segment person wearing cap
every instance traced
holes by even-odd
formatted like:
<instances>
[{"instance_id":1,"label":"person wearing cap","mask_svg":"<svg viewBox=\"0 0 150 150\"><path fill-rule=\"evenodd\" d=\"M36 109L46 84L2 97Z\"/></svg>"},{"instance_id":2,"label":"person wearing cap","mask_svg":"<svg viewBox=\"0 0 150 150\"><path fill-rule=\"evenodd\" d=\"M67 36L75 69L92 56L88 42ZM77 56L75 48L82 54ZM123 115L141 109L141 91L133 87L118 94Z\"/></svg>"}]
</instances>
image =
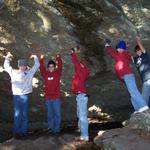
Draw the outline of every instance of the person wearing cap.
<instances>
[{"instance_id":1,"label":"person wearing cap","mask_svg":"<svg viewBox=\"0 0 150 150\"><path fill-rule=\"evenodd\" d=\"M90 72L87 66L87 61L84 59L79 60L75 51L72 48L71 53L72 62L74 66L74 73L72 81L72 93L75 94L76 94L77 108L78 126L80 130L81 134L80 136L80 140L85 141L89 141L88 124L88 112L87 108L88 102L88 98L87 94L86 85L87 80L89 77Z\"/></svg>"},{"instance_id":2,"label":"person wearing cap","mask_svg":"<svg viewBox=\"0 0 150 150\"><path fill-rule=\"evenodd\" d=\"M106 51L114 60L115 62L115 69L117 76L120 80L124 82L131 97L131 102L135 110L135 114L137 112L142 112L149 109L149 108L145 100L139 91L136 84L133 70L131 68L132 57L130 55L127 49L125 41L119 41L119 42L116 47L117 48L116 51L113 50L110 44L110 41L106 41L105 45Z\"/></svg>"},{"instance_id":3,"label":"person wearing cap","mask_svg":"<svg viewBox=\"0 0 150 150\"><path fill-rule=\"evenodd\" d=\"M28 112L29 96L31 92L32 94L32 79L35 73L39 67L39 61L37 56L35 55L31 55L30 58L34 58L34 64L32 68L30 69L28 69L27 64L27 60L25 59L19 59L18 62L18 69L13 69L11 65L10 66L10 61L12 58L13 57L11 53L9 51L8 53L5 57L4 66L5 71L8 73L11 79L12 91L13 95L14 109L14 123L13 132L14 136L23 136L27 134L28 126Z\"/></svg>"},{"instance_id":4,"label":"person wearing cap","mask_svg":"<svg viewBox=\"0 0 150 150\"><path fill-rule=\"evenodd\" d=\"M150 97L150 58L147 51L145 49L141 41L140 37L137 36L136 39L137 45L135 47L135 51L136 55L137 56L133 57L133 63L137 65L136 66L140 75L143 85L142 90L142 94L146 101L147 105L150 105L149 103Z\"/></svg>"},{"instance_id":5,"label":"person wearing cap","mask_svg":"<svg viewBox=\"0 0 150 150\"><path fill-rule=\"evenodd\" d=\"M57 135L60 133L61 117L61 95L60 86L60 82L62 71L62 62L61 57L58 53L56 56L56 64L54 60L49 60L48 64L47 65L48 69L46 69L45 64L45 59L44 55L41 55L40 58L40 72L44 80L44 88L46 104L47 108L47 112L48 128L52 134ZM57 67L56 69L56 65L57 63Z\"/></svg>"}]
</instances>

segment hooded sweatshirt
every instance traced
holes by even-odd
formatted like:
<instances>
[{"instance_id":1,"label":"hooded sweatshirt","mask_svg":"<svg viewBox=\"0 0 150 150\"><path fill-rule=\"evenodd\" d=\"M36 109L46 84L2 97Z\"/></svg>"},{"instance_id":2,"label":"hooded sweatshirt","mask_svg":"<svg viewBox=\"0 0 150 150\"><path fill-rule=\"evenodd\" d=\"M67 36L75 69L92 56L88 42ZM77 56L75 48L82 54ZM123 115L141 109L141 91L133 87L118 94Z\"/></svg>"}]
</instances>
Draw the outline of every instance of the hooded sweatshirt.
<instances>
[{"instance_id":1,"label":"hooded sweatshirt","mask_svg":"<svg viewBox=\"0 0 150 150\"><path fill-rule=\"evenodd\" d=\"M86 65L84 63L83 66L85 67L82 67L80 63L81 63L78 59L76 54L75 52L71 54L73 65L74 63L74 73L72 81L72 93L75 94L80 93L78 92L82 93L86 93L86 82L89 76L90 72Z\"/></svg>"},{"instance_id":2,"label":"hooded sweatshirt","mask_svg":"<svg viewBox=\"0 0 150 150\"><path fill-rule=\"evenodd\" d=\"M118 78L121 80L123 80L124 75L129 74L133 74L133 71L130 67L130 65L132 61L131 57L127 50L122 51L124 52L120 52L114 51L111 47L107 47L106 50L109 55L115 60L115 67L114 67Z\"/></svg>"},{"instance_id":3,"label":"hooded sweatshirt","mask_svg":"<svg viewBox=\"0 0 150 150\"><path fill-rule=\"evenodd\" d=\"M51 99L55 100L56 99L61 97L60 86L60 81L62 70L62 61L60 57L57 57L56 59L58 67L57 68L54 72L51 72L47 70L46 69L44 65L44 59L41 59L40 62L40 70L42 77L43 75L44 80L44 84L45 98L46 100Z\"/></svg>"}]
</instances>

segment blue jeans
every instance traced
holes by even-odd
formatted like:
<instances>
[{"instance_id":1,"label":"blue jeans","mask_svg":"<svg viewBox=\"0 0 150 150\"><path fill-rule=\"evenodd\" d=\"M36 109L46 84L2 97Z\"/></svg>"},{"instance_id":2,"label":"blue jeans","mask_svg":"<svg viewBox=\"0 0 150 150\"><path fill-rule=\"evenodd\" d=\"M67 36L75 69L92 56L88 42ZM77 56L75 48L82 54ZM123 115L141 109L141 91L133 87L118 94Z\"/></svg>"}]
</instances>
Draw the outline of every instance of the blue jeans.
<instances>
[{"instance_id":1,"label":"blue jeans","mask_svg":"<svg viewBox=\"0 0 150 150\"><path fill-rule=\"evenodd\" d=\"M82 94L78 94L76 97L77 105L77 109L78 125L81 133L81 137L83 138L87 138L89 137L88 130L88 116L87 118L88 113L87 109L88 97L87 98L86 94L80 93Z\"/></svg>"},{"instance_id":2,"label":"blue jeans","mask_svg":"<svg viewBox=\"0 0 150 150\"><path fill-rule=\"evenodd\" d=\"M60 132L61 116L61 104L60 99L48 99L46 100L47 110L48 124L48 128L52 130L53 133L58 133Z\"/></svg>"},{"instance_id":3,"label":"blue jeans","mask_svg":"<svg viewBox=\"0 0 150 150\"><path fill-rule=\"evenodd\" d=\"M147 106L145 99L143 97L139 91L136 84L134 74L128 74L124 76L124 80L129 93L131 97L131 102L135 110L136 111L137 111L141 108Z\"/></svg>"},{"instance_id":4,"label":"blue jeans","mask_svg":"<svg viewBox=\"0 0 150 150\"><path fill-rule=\"evenodd\" d=\"M150 79L146 81L143 83L142 92L142 94L144 98L146 101L147 105L150 105L149 103L150 101Z\"/></svg>"},{"instance_id":5,"label":"blue jeans","mask_svg":"<svg viewBox=\"0 0 150 150\"><path fill-rule=\"evenodd\" d=\"M26 134L28 127L28 107L29 95L27 94L25 95L15 95L13 96L14 104L14 126L13 130L14 134Z\"/></svg>"}]
</instances>

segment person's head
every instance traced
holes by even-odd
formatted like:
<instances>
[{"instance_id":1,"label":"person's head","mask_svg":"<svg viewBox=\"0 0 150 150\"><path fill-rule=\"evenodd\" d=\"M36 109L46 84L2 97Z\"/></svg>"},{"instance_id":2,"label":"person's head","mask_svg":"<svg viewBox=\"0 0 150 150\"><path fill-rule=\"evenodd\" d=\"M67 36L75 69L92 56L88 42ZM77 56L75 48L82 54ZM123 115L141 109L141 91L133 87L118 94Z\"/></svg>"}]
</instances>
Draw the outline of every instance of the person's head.
<instances>
[{"instance_id":1,"label":"person's head","mask_svg":"<svg viewBox=\"0 0 150 150\"><path fill-rule=\"evenodd\" d=\"M127 49L125 41L119 41L117 45L116 46L117 51L119 52L123 52L124 50L128 50Z\"/></svg>"},{"instance_id":2,"label":"person's head","mask_svg":"<svg viewBox=\"0 0 150 150\"><path fill-rule=\"evenodd\" d=\"M20 71L25 71L27 68L27 60L23 58L24 59L19 59L18 62L18 67Z\"/></svg>"},{"instance_id":3,"label":"person's head","mask_svg":"<svg viewBox=\"0 0 150 150\"><path fill-rule=\"evenodd\" d=\"M136 55L141 56L142 55L142 51L139 46L140 45L136 45L134 50L135 50Z\"/></svg>"},{"instance_id":4,"label":"person's head","mask_svg":"<svg viewBox=\"0 0 150 150\"><path fill-rule=\"evenodd\" d=\"M83 56L80 60L80 64L82 68L83 66L83 68L88 66L88 62Z\"/></svg>"},{"instance_id":5,"label":"person's head","mask_svg":"<svg viewBox=\"0 0 150 150\"><path fill-rule=\"evenodd\" d=\"M50 72L53 72L54 71L56 67L56 63L52 60L51 59L48 63L48 68Z\"/></svg>"}]
</instances>

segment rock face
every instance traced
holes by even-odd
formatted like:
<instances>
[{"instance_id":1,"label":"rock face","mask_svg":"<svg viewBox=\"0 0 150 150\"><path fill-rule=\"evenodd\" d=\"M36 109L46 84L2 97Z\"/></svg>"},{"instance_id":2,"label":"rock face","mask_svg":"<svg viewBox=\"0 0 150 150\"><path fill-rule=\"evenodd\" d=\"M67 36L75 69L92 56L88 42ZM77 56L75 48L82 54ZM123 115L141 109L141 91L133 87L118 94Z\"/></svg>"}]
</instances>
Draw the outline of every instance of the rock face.
<instances>
[{"instance_id":1,"label":"rock face","mask_svg":"<svg viewBox=\"0 0 150 150\"><path fill-rule=\"evenodd\" d=\"M93 117L95 116L102 120L122 120L127 119L130 114L133 110L131 106L128 94L125 89L117 79L115 78L113 68L113 63L111 59L105 55L104 46L103 48L105 38L110 38L114 47L119 39L125 39L128 43L129 48L131 52L135 44L134 39L139 32L143 40L144 45L148 50L149 44L149 37L150 33L149 29L150 25L149 21L150 15L149 11L150 1L146 0L139 1L121 0L112 1L110 0L56 0L27 0L23 1L19 0L1 0L0 3L0 81L0 107L0 120L2 120L2 124L12 121L13 106L10 81L8 74L3 71L3 57L6 53L7 48L14 56L12 65L15 69L17 66L17 59L21 57L29 58L30 54L45 54L47 61L55 56L56 52L59 52L62 56L63 61L62 88L63 97L62 104L62 115L63 121L69 121L76 120L76 106L75 97L72 96L71 91L71 80L73 72L73 67L71 64L69 49L78 45L82 48L78 53L79 57L85 57L89 61L89 65L91 72L91 77L88 83L88 91L91 96L89 102L89 107L92 112L89 113L89 116ZM38 71L35 77L33 84L34 88L30 103L30 122L46 122L46 110L43 95L43 81ZM29 64L31 67L33 62L29 60ZM92 107L94 104L97 107ZM93 108L97 108L94 111Z\"/></svg>"},{"instance_id":2,"label":"rock face","mask_svg":"<svg viewBox=\"0 0 150 150\"><path fill-rule=\"evenodd\" d=\"M29 138L25 140L25 139L18 140L14 139L12 139L4 143L0 144L0 149L3 150L7 150L5 149L12 150L16 149L23 150L42 150L40 149L45 150L53 149L58 150L75 150L82 149L89 150L94 149L92 150L97 150L97 148L92 146L92 143L87 143L89 144L83 143L82 144L78 141L77 141L75 136L70 134L65 134L63 135L58 137L54 136L47 136L49 135L38 137L40 138L35 138L29 139Z\"/></svg>"},{"instance_id":3,"label":"rock face","mask_svg":"<svg viewBox=\"0 0 150 150\"><path fill-rule=\"evenodd\" d=\"M132 114L131 118L124 124L127 125L123 128L119 129L114 129L104 132L98 132L102 134L96 137L95 140L94 140L97 145L105 150L109 149L110 150L114 150L112 149L119 150L134 150L134 149L138 150L145 149L143 150L148 150L150 146L150 129L149 131L150 124L149 126L150 120L150 110L140 113L134 114Z\"/></svg>"}]
</instances>

